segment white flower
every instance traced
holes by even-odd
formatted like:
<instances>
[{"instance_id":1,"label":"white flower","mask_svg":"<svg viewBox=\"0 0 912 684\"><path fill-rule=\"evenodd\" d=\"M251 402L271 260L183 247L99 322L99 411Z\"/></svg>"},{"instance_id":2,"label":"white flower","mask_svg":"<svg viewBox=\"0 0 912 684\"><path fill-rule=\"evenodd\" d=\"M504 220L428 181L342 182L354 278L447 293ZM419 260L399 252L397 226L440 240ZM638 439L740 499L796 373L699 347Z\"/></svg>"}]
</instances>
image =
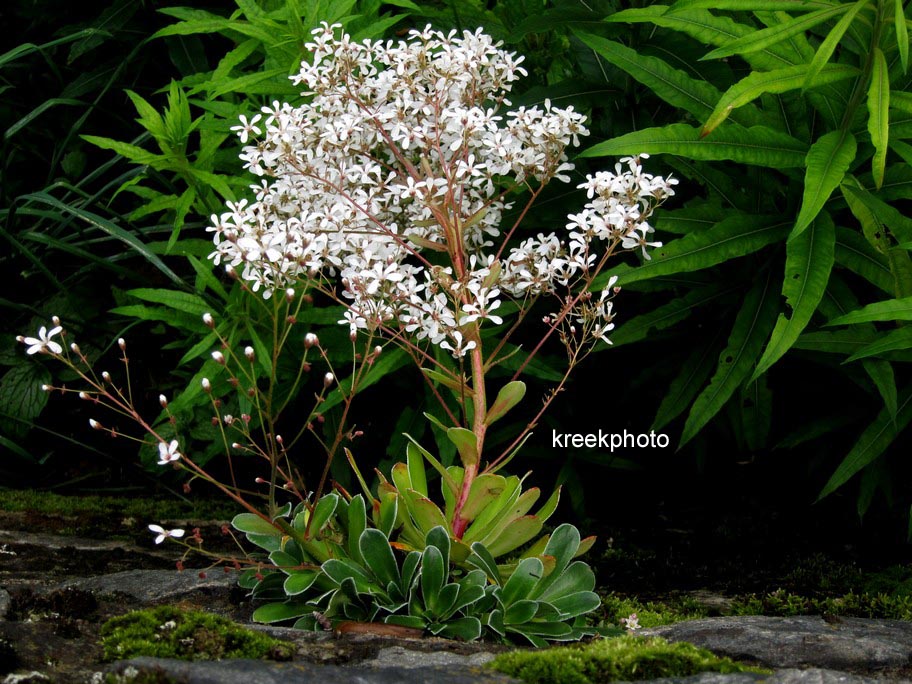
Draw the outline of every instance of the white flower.
<instances>
[{"instance_id":1,"label":"white flower","mask_svg":"<svg viewBox=\"0 0 912 684\"><path fill-rule=\"evenodd\" d=\"M155 542L156 544L160 544L167 538L179 538L184 536L185 532L183 529L177 529L165 530L163 527L153 524L148 525L148 529L157 535Z\"/></svg>"},{"instance_id":2,"label":"white flower","mask_svg":"<svg viewBox=\"0 0 912 684\"><path fill-rule=\"evenodd\" d=\"M61 345L50 338L62 332L62 326L54 326L49 332L44 325L39 329L37 338L33 337L23 337L18 340L30 347L25 352L30 355L37 353L44 353L61 354L63 350Z\"/></svg>"},{"instance_id":3,"label":"white flower","mask_svg":"<svg viewBox=\"0 0 912 684\"><path fill-rule=\"evenodd\" d=\"M261 114L256 114L248 123L248 121L245 115L240 115L239 118L241 125L231 127L230 130L237 132L239 138L242 144L247 144L249 134L260 135L263 131L258 127L254 125L263 118Z\"/></svg>"},{"instance_id":4,"label":"white flower","mask_svg":"<svg viewBox=\"0 0 912 684\"><path fill-rule=\"evenodd\" d=\"M159 465L166 465L169 463L179 460L182 456L178 450L179 446L177 440L171 440L170 444L163 441L158 444L160 459L158 462Z\"/></svg>"},{"instance_id":5,"label":"white flower","mask_svg":"<svg viewBox=\"0 0 912 684\"><path fill-rule=\"evenodd\" d=\"M620 621L628 630L632 631L642 628L638 621L638 617L636 613L632 613L629 617L620 619Z\"/></svg>"}]
</instances>

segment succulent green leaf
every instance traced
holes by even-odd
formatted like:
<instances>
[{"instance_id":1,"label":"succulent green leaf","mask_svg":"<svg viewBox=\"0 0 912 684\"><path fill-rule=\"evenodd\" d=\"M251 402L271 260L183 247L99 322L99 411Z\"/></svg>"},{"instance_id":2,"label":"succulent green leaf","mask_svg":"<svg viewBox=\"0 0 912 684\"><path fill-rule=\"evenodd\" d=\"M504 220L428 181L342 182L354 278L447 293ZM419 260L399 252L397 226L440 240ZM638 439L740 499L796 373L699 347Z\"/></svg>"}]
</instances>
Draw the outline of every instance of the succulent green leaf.
<instances>
[{"instance_id":1,"label":"succulent green leaf","mask_svg":"<svg viewBox=\"0 0 912 684\"><path fill-rule=\"evenodd\" d=\"M908 424L912 418L912 386L904 390L898 399L895 421L888 408L884 407L845 457L822 490L818 497L818 501L824 498L843 485L863 468L875 460L888 448L895 438Z\"/></svg>"},{"instance_id":2,"label":"succulent green leaf","mask_svg":"<svg viewBox=\"0 0 912 684\"><path fill-rule=\"evenodd\" d=\"M314 507L313 514L313 520L310 526L310 532L311 536L316 536L328 523L336 511L339 503L339 495L333 492L323 496Z\"/></svg>"},{"instance_id":3,"label":"succulent green leaf","mask_svg":"<svg viewBox=\"0 0 912 684\"><path fill-rule=\"evenodd\" d=\"M903 327L881 335L874 341L861 348L849 357L845 362L850 362L875 356L880 356L895 351L912 349L912 327Z\"/></svg>"},{"instance_id":4,"label":"succulent green leaf","mask_svg":"<svg viewBox=\"0 0 912 684\"><path fill-rule=\"evenodd\" d=\"M521 381L511 381L501 388L495 400L488 409L485 419L485 425L490 425L504 416L515 406L520 402L525 394L526 388L525 383Z\"/></svg>"},{"instance_id":5,"label":"succulent green leaf","mask_svg":"<svg viewBox=\"0 0 912 684\"><path fill-rule=\"evenodd\" d=\"M802 204L790 239L794 239L804 231L817 216L835 188L840 185L856 155L857 144L854 136L847 131L837 130L824 135L813 144L808 153L806 160L806 168Z\"/></svg>"},{"instance_id":6,"label":"succulent green leaf","mask_svg":"<svg viewBox=\"0 0 912 684\"><path fill-rule=\"evenodd\" d=\"M469 544L475 541L483 540L502 518L506 510L515 504L521 495L521 481L515 476L510 476L505 479L505 488L495 500L480 510L463 535L463 541Z\"/></svg>"},{"instance_id":7,"label":"succulent green leaf","mask_svg":"<svg viewBox=\"0 0 912 684\"><path fill-rule=\"evenodd\" d=\"M635 155L643 153L676 155L695 160L712 161L726 160L779 169L804 166L807 145L794 137L764 126L745 128L738 126L727 126L719 129L710 137L702 136L701 129L685 124L672 124L667 126L644 129L620 136L593 146L582 152L579 156L584 157Z\"/></svg>"},{"instance_id":8,"label":"succulent green leaf","mask_svg":"<svg viewBox=\"0 0 912 684\"><path fill-rule=\"evenodd\" d=\"M300 617L312 613L315 608L303 602L289 602L287 603L272 603L261 606L254 611L252 618L255 622L270 624Z\"/></svg>"},{"instance_id":9,"label":"succulent green leaf","mask_svg":"<svg viewBox=\"0 0 912 684\"><path fill-rule=\"evenodd\" d=\"M480 638L482 629L481 621L476 617L472 616L468 616L453 620L449 620L440 627L438 631L430 630L436 635L444 638L455 639L466 641L471 641Z\"/></svg>"},{"instance_id":10,"label":"succulent green leaf","mask_svg":"<svg viewBox=\"0 0 912 684\"><path fill-rule=\"evenodd\" d=\"M400 497L395 493L382 495L380 501L380 514L378 527L388 538L392 533L396 526L399 513L399 501Z\"/></svg>"},{"instance_id":11,"label":"succulent green leaf","mask_svg":"<svg viewBox=\"0 0 912 684\"><path fill-rule=\"evenodd\" d=\"M480 513L490 505L494 505L506 489L506 480L503 476L484 473L475 478L471 485L470 491L461 512L461 517L470 522L475 520Z\"/></svg>"},{"instance_id":12,"label":"succulent green leaf","mask_svg":"<svg viewBox=\"0 0 912 684\"><path fill-rule=\"evenodd\" d=\"M561 571L554 570L548 578L552 578L545 591L536 593L536 598L555 605L557 600L581 592L590 592L595 589L596 579L592 570L585 562L575 561Z\"/></svg>"},{"instance_id":13,"label":"succulent green leaf","mask_svg":"<svg viewBox=\"0 0 912 684\"><path fill-rule=\"evenodd\" d=\"M447 430L447 436L452 443L456 446L460 456L463 467L468 468L472 466L477 466L479 462L479 456L476 435L470 430L460 427L452 427Z\"/></svg>"},{"instance_id":14,"label":"succulent green leaf","mask_svg":"<svg viewBox=\"0 0 912 684\"><path fill-rule=\"evenodd\" d=\"M421 368L423 373L433 380L440 383L460 396L466 391L465 383L446 373L426 368Z\"/></svg>"},{"instance_id":15,"label":"succulent green leaf","mask_svg":"<svg viewBox=\"0 0 912 684\"><path fill-rule=\"evenodd\" d=\"M847 5L839 4L805 14L780 24L768 28L755 31L743 37L725 44L705 55L703 59L715 59L740 54L746 54L763 49L786 40L802 33L849 10Z\"/></svg>"},{"instance_id":16,"label":"succulent green leaf","mask_svg":"<svg viewBox=\"0 0 912 684\"><path fill-rule=\"evenodd\" d=\"M293 572L285 579L283 587L286 594L290 596L295 596L301 594L306 591L313 585L320 573L318 570L302 570Z\"/></svg>"},{"instance_id":17,"label":"succulent green leaf","mask_svg":"<svg viewBox=\"0 0 912 684\"><path fill-rule=\"evenodd\" d=\"M232 526L237 530L244 533L280 537L284 534L277 526L260 516L252 513L242 513L235 516L232 521Z\"/></svg>"},{"instance_id":18,"label":"succulent green leaf","mask_svg":"<svg viewBox=\"0 0 912 684\"><path fill-rule=\"evenodd\" d=\"M789 350L810 321L824 295L834 262L835 240L835 227L828 213L824 212L819 215L810 228L795 239L787 243L786 250L785 279L781 290L792 315L779 314L769 341L750 379L751 383L765 372Z\"/></svg>"},{"instance_id":19,"label":"succulent green leaf","mask_svg":"<svg viewBox=\"0 0 912 684\"><path fill-rule=\"evenodd\" d=\"M874 47L872 69L867 99L868 111L868 129L875 151L872 161L872 171L877 189L883 184L889 136L889 114L890 92L889 69L884 55L880 48Z\"/></svg>"},{"instance_id":20,"label":"succulent green leaf","mask_svg":"<svg viewBox=\"0 0 912 684\"><path fill-rule=\"evenodd\" d=\"M491 536L491 540L484 540L491 553L496 557L509 553L529 541L539 533L543 526L543 521L538 516L530 515L513 519L504 527Z\"/></svg>"},{"instance_id":21,"label":"succulent green leaf","mask_svg":"<svg viewBox=\"0 0 912 684\"><path fill-rule=\"evenodd\" d=\"M466 560L469 564L483 571L489 579L497 585L502 587L503 581L501 575L495 560L484 544L477 542L471 543L472 555Z\"/></svg>"},{"instance_id":22,"label":"succulent green leaf","mask_svg":"<svg viewBox=\"0 0 912 684\"><path fill-rule=\"evenodd\" d=\"M359 547L366 566L380 581L384 586L390 583L399 584L400 578L399 570L389 539L379 530L372 528L366 528L359 537Z\"/></svg>"},{"instance_id":23,"label":"succulent green leaf","mask_svg":"<svg viewBox=\"0 0 912 684\"><path fill-rule=\"evenodd\" d=\"M561 614L562 619L573 618L593 611L597 609L601 606L601 600L597 593L590 591L584 591L568 595L561 598L552 600L551 603Z\"/></svg>"},{"instance_id":24,"label":"succulent green leaf","mask_svg":"<svg viewBox=\"0 0 912 684\"><path fill-rule=\"evenodd\" d=\"M429 532L435 527L440 526L448 529L447 520L437 504L428 498L422 496L413 490L400 491L400 494L409 514L419 529L425 534Z\"/></svg>"},{"instance_id":25,"label":"succulent green leaf","mask_svg":"<svg viewBox=\"0 0 912 684\"><path fill-rule=\"evenodd\" d=\"M458 490L458 486L446 469L435 456L425 449L413 438L407 434L405 436L418 450L421 454L441 476L443 484L455 495Z\"/></svg>"},{"instance_id":26,"label":"succulent green leaf","mask_svg":"<svg viewBox=\"0 0 912 684\"><path fill-rule=\"evenodd\" d=\"M537 613L539 604L536 600L523 599L515 602L508 606L504 613L504 621L506 625L523 624L533 619Z\"/></svg>"},{"instance_id":27,"label":"succulent green leaf","mask_svg":"<svg viewBox=\"0 0 912 684\"><path fill-rule=\"evenodd\" d=\"M717 128L730 114L734 110L756 99L766 93L777 94L800 88L806 82L808 65L803 64L770 71L754 71L727 90L718 102L701 130L701 136L707 136ZM814 79L811 87L817 87L852 77L859 73L857 68L848 65L835 64L824 66Z\"/></svg>"},{"instance_id":28,"label":"succulent green leaf","mask_svg":"<svg viewBox=\"0 0 912 684\"><path fill-rule=\"evenodd\" d=\"M451 542L450 535L445 526L436 526L427 533L425 544L427 546L435 546L441 553L444 566L449 568Z\"/></svg>"},{"instance_id":29,"label":"succulent green leaf","mask_svg":"<svg viewBox=\"0 0 912 684\"><path fill-rule=\"evenodd\" d=\"M773 291L771 276L759 280L746 296L743 306L737 316L726 347L720 356L716 372L707 386L693 403L683 430L680 442L682 446L691 440L721 409L733 394L747 378L759 357L763 346L772 329L778 307L777 298Z\"/></svg>"},{"instance_id":30,"label":"succulent green leaf","mask_svg":"<svg viewBox=\"0 0 912 684\"><path fill-rule=\"evenodd\" d=\"M364 568L348 560L332 558L324 562L321 567L324 574L341 587L346 580L351 580L354 584L355 590L360 593L368 593L379 586Z\"/></svg>"},{"instance_id":31,"label":"succulent green leaf","mask_svg":"<svg viewBox=\"0 0 912 684\"><path fill-rule=\"evenodd\" d=\"M818 48L809 66L803 89L813 87L813 82L817 75L829 61L836 48L839 44L848 28L860 11L871 4L871 0L857 0L839 20Z\"/></svg>"},{"instance_id":32,"label":"succulent green leaf","mask_svg":"<svg viewBox=\"0 0 912 684\"><path fill-rule=\"evenodd\" d=\"M422 558L420 578L421 589L425 604L432 613L437 611L439 595L445 581L447 569L444 564L441 551L435 546L427 546L422 553Z\"/></svg>"},{"instance_id":33,"label":"succulent green leaf","mask_svg":"<svg viewBox=\"0 0 912 684\"><path fill-rule=\"evenodd\" d=\"M365 563L361 554L359 542L362 533L366 530L367 526L366 503L360 494L352 498L347 511L347 528L346 532L347 550L352 559L361 564Z\"/></svg>"},{"instance_id":34,"label":"succulent green leaf","mask_svg":"<svg viewBox=\"0 0 912 684\"><path fill-rule=\"evenodd\" d=\"M555 512L559 502L562 486L557 486L548 499L537 512L536 515L544 524L553 514Z\"/></svg>"},{"instance_id":35,"label":"succulent green leaf","mask_svg":"<svg viewBox=\"0 0 912 684\"><path fill-rule=\"evenodd\" d=\"M399 492L403 492L409 489L412 489L412 485L407 463L395 463L391 470L391 478L396 488Z\"/></svg>"},{"instance_id":36,"label":"succulent green leaf","mask_svg":"<svg viewBox=\"0 0 912 684\"><path fill-rule=\"evenodd\" d=\"M423 496L428 496L426 473L424 463L424 459L420 452L415 448L414 444L410 443L406 445L407 460L407 467L411 488Z\"/></svg>"},{"instance_id":37,"label":"succulent green leaf","mask_svg":"<svg viewBox=\"0 0 912 684\"><path fill-rule=\"evenodd\" d=\"M524 559L519 563L516 569L503 586L501 596L501 600L505 608L522 599L526 599L532 594L533 590L543 577L544 569L541 559L533 557Z\"/></svg>"}]
</instances>

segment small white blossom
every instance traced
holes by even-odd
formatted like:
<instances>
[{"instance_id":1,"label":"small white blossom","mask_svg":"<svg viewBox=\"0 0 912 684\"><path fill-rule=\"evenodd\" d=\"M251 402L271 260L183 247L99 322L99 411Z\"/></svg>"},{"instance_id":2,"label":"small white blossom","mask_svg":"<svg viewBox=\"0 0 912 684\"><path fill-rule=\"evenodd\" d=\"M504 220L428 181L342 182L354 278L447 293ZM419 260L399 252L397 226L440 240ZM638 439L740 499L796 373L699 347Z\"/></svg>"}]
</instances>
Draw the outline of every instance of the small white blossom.
<instances>
[{"instance_id":1,"label":"small white blossom","mask_svg":"<svg viewBox=\"0 0 912 684\"><path fill-rule=\"evenodd\" d=\"M160 544L167 538L180 538L184 536L186 530L180 529L165 530L161 525L151 524L147 527L150 531L157 535L155 541L156 544Z\"/></svg>"},{"instance_id":2,"label":"small white blossom","mask_svg":"<svg viewBox=\"0 0 912 684\"><path fill-rule=\"evenodd\" d=\"M51 339L62 331L62 327L58 325L48 330L44 325L39 329L37 338L33 337L17 337L17 340L29 346L25 353L31 355L38 353L62 354L63 349L61 345Z\"/></svg>"},{"instance_id":3,"label":"small white blossom","mask_svg":"<svg viewBox=\"0 0 912 684\"><path fill-rule=\"evenodd\" d=\"M179 446L177 440L171 440L170 443L160 442L158 445L159 454L160 458L158 462L159 465L164 465L179 460L182 456L179 450Z\"/></svg>"}]
</instances>

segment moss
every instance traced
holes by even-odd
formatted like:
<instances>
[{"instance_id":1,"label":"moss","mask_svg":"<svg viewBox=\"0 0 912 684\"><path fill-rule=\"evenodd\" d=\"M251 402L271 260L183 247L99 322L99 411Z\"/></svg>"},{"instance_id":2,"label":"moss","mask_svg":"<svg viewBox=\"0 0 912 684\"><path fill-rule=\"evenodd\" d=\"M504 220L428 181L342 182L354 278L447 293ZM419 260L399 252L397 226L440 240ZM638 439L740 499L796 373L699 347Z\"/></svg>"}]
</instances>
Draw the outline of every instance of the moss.
<instances>
[{"instance_id":1,"label":"moss","mask_svg":"<svg viewBox=\"0 0 912 684\"><path fill-rule=\"evenodd\" d=\"M294 653L291 645L255 631L238 626L226 618L199 611L187 610L173 606L162 606L152 609L137 611L106 621L101 630L104 659L108 661L144 656L198 660L211 660L227 658L267 658L275 660L289 660Z\"/></svg>"},{"instance_id":2,"label":"moss","mask_svg":"<svg viewBox=\"0 0 912 684\"><path fill-rule=\"evenodd\" d=\"M490 667L511 676L517 677L531 684L596 684L615 680L626 681L644 680L665 677L681 677L709 671L723 673L746 672L763 672L725 658L720 658L705 650L688 643L670 643L657 637L644 638L625 636L599 640L586 644L531 651L515 651L499 655L491 662Z\"/></svg>"},{"instance_id":3,"label":"moss","mask_svg":"<svg viewBox=\"0 0 912 684\"><path fill-rule=\"evenodd\" d=\"M912 596L847 592L843 596L818 598L798 595L784 590L779 590L763 595L754 594L736 599L731 606L730 615L759 615L776 616L821 615L860 617L882 619L912 620Z\"/></svg>"},{"instance_id":4,"label":"moss","mask_svg":"<svg viewBox=\"0 0 912 684\"><path fill-rule=\"evenodd\" d=\"M106 516L133 517L141 519L159 520L181 518L230 519L236 512L236 508L222 501L212 501L200 500L188 503L178 500L159 500L140 497L74 496L68 496L32 490L0 490L0 510L15 512L26 512L67 517Z\"/></svg>"},{"instance_id":5,"label":"moss","mask_svg":"<svg viewBox=\"0 0 912 684\"><path fill-rule=\"evenodd\" d=\"M602 621L608 624L620 625L622 620L635 613L640 626L646 628L675 623L686 620L697 619L708 616L707 609L694 599L687 597L679 597L663 602L642 602L635 598L623 597L612 593L602 597Z\"/></svg>"}]
</instances>

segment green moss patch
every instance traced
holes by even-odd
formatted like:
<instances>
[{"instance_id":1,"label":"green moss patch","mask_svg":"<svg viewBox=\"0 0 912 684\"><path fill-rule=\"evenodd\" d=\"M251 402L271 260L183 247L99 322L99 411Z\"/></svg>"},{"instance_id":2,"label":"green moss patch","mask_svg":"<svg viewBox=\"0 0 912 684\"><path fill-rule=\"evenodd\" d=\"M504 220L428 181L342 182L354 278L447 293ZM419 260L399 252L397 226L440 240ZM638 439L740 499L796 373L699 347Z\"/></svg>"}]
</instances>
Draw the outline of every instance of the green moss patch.
<instances>
[{"instance_id":1,"label":"green moss patch","mask_svg":"<svg viewBox=\"0 0 912 684\"><path fill-rule=\"evenodd\" d=\"M628 618L632 614L636 614L641 627L647 628L706 617L708 613L707 609L694 599L687 597L681 597L664 602L642 602L635 598L619 596L613 593L602 597L602 611L601 616L605 624L622 625L621 620Z\"/></svg>"},{"instance_id":2,"label":"green moss patch","mask_svg":"<svg viewBox=\"0 0 912 684\"><path fill-rule=\"evenodd\" d=\"M729 615L763 615L772 616L825 615L904 620L912 620L912 597L905 595L875 594L850 592L841 596L833 597L807 597L781 590L762 595L752 595L740 598L733 602Z\"/></svg>"},{"instance_id":3,"label":"green moss patch","mask_svg":"<svg viewBox=\"0 0 912 684\"><path fill-rule=\"evenodd\" d=\"M225 618L200 611L186 610L172 606L162 606L152 609L132 612L106 621L101 630L104 659L110 661L142 656L196 660L212 660L234 658L289 660L293 654L293 646L252 630L241 627Z\"/></svg>"},{"instance_id":4,"label":"green moss patch","mask_svg":"<svg viewBox=\"0 0 912 684\"><path fill-rule=\"evenodd\" d=\"M599 640L586 644L531 651L515 651L499 655L491 662L490 667L511 676L522 679L530 684L598 684L615 680L626 681L646 680L655 678L688 676L707 671L725 673L766 671L746 666L726 658L717 657L710 652L688 643L670 643L658 637L645 638L626 636Z\"/></svg>"}]
</instances>

